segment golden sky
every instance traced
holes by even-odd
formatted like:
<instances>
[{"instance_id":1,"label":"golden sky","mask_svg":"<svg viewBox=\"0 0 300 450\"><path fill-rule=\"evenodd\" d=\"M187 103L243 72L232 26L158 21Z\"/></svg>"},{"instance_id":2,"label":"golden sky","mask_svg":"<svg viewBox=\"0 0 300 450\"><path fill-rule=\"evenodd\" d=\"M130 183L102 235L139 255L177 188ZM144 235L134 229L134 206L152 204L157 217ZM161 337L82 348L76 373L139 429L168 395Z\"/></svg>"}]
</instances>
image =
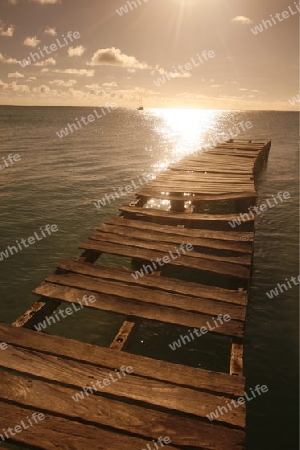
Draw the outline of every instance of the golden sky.
<instances>
[{"instance_id":1,"label":"golden sky","mask_svg":"<svg viewBox=\"0 0 300 450\"><path fill-rule=\"evenodd\" d=\"M134 0L129 1L121 0L0 0L0 104L25 105L58 105L101 106L108 102L115 102L120 107L137 107L141 99L145 107L154 108L180 107L213 109L236 109L297 110L299 106L299 3L290 0ZM293 96L298 99L292 106ZM27 63L19 64L26 59Z\"/></svg>"}]
</instances>

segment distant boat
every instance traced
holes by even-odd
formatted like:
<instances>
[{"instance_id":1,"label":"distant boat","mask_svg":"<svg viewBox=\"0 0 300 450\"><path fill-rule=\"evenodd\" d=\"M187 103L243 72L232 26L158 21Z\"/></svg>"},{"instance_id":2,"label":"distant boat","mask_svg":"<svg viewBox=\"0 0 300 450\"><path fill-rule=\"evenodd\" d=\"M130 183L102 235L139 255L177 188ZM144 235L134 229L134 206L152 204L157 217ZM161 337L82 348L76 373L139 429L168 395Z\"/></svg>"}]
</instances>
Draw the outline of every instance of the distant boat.
<instances>
[{"instance_id":1,"label":"distant boat","mask_svg":"<svg viewBox=\"0 0 300 450\"><path fill-rule=\"evenodd\" d=\"M139 111L143 111L144 109L144 107L143 106L140 106L136 109ZM140 105L142 105L143 101L142 103L142 95L140 98Z\"/></svg>"}]
</instances>

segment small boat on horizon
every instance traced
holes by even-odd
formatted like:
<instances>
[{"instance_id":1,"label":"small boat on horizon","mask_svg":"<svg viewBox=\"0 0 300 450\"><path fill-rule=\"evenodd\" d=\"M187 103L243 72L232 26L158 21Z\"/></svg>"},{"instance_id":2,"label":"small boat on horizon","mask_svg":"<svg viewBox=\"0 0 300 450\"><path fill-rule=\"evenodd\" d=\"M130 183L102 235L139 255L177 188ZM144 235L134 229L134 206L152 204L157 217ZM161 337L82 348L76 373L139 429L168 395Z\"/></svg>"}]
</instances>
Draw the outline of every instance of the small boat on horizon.
<instances>
[{"instance_id":1,"label":"small boat on horizon","mask_svg":"<svg viewBox=\"0 0 300 450\"><path fill-rule=\"evenodd\" d=\"M143 99L141 95L140 97L140 103L141 107L140 105L137 109L139 111L143 111L144 109L143 105L142 107L143 101L142 102Z\"/></svg>"}]
</instances>

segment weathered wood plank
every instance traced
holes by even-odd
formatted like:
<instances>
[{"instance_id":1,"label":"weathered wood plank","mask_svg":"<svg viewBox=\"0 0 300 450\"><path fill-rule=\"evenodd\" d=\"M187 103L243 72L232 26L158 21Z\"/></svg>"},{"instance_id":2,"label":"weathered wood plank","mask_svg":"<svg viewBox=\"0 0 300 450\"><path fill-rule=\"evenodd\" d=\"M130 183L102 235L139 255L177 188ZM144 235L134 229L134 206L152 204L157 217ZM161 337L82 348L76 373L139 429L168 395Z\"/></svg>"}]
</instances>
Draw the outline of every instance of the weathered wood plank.
<instances>
[{"instance_id":1,"label":"weathered wood plank","mask_svg":"<svg viewBox=\"0 0 300 450\"><path fill-rule=\"evenodd\" d=\"M198 222L204 222L207 227L210 223L217 222L222 225L224 225L227 230L232 230L228 222L241 218L238 214L213 214L179 213L173 213L156 209L141 208L137 207L125 206L120 206L120 211L133 214L158 218L174 219L180 221L184 225L185 221ZM245 224L249 224L253 225L254 221L253 219L246 219ZM243 222L240 226L242 231Z\"/></svg>"},{"instance_id":2,"label":"weathered wood plank","mask_svg":"<svg viewBox=\"0 0 300 450\"><path fill-rule=\"evenodd\" d=\"M135 374L148 378L189 387L196 389L201 389L227 396L233 395L237 397L243 395L245 383L244 378L236 378L224 373L195 368L153 359L143 356L116 351L111 349L93 345L74 340L21 328L17 328L4 324L0 324L0 341L19 347L44 353L88 363L96 366L100 365L111 370L125 366L131 365L134 369Z\"/></svg>"},{"instance_id":3,"label":"weathered wood plank","mask_svg":"<svg viewBox=\"0 0 300 450\"><path fill-rule=\"evenodd\" d=\"M202 258L221 262L225 262L247 266L251 266L252 255L246 254L240 254L237 256L225 256L223 251L214 245L215 252L211 253L211 247L204 242L190 237L179 237L157 232L151 232L141 228L133 231L123 226L112 226L104 223L101 227L97 228L96 232L88 238L91 240L101 241L142 248L146 250L157 250L167 253L171 252L180 258L183 256L197 258ZM187 245L192 244L193 246L200 247L200 249L188 251L185 248L184 251L180 251L180 245ZM177 248L181 256L176 253ZM171 244L176 244L175 246Z\"/></svg>"},{"instance_id":4,"label":"weathered wood plank","mask_svg":"<svg viewBox=\"0 0 300 450\"><path fill-rule=\"evenodd\" d=\"M144 228L142 229L153 231L161 231L165 233L174 234L180 236L210 239L220 241L232 241L227 244L236 247L229 247L228 250L239 251L246 253L252 253L252 243L254 239L254 232L226 231L220 231L183 227L185 226L177 227L166 225L158 224L136 220L127 219L121 216L108 218L105 222L105 224L118 225L123 225L137 229Z\"/></svg>"},{"instance_id":5,"label":"weathered wood plank","mask_svg":"<svg viewBox=\"0 0 300 450\"><path fill-rule=\"evenodd\" d=\"M124 399L170 410L175 410L206 419L206 415L213 411L226 402L226 398L217 395L151 379L145 379L133 373L103 387L99 392L103 396L112 395L116 400ZM78 388L80 393L84 387L93 387L92 382L102 381L106 378L110 379L111 372L107 369L59 357L31 351L10 346L2 353L0 363L1 367L54 382ZM242 428L245 424L245 404L220 417L219 422Z\"/></svg>"},{"instance_id":6,"label":"weathered wood plank","mask_svg":"<svg viewBox=\"0 0 300 450\"><path fill-rule=\"evenodd\" d=\"M137 326L136 322L128 321L124 321L122 325L110 346L111 349L122 351L125 347L125 346L129 345L129 337L132 339L134 331L137 327Z\"/></svg>"},{"instance_id":7,"label":"weathered wood plank","mask_svg":"<svg viewBox=\"0 0 300 450\"><path fill-rule=\"evenodd\" d=\"M242 342L233 340L231 350L230 370L230 374L233 375L241 377L243 374L243 355L244 347Z\"/></svg>"},{"instance_id":8,"label":"weathered wood plank","mask_svg":"<svg viewBox=\"0 0 300 450\"><path fill-rule=\"evenodd\" d=\"M127 449L140 450L148 444L146 440L109 431L73 420L69 420L61 417L45 414L45 419L38 422L36 426L31 426L19 433L15 433L11 437L11 441L19 445L31 446L33 448L38 448L44 450L68 450L72 449L81 450L122 450ZM18 425L22 422L28 425L27 417L31 418L33 410L1 402L0 406L1 410L1 427L5 429ZM176 450L175 447L167 447Z\"/></svg>"},{"instance_id":9,"label":"weathered wood plank","mask_svg":"<svg viewBox=\"0 0 300 450\"><path fill-rule=\"evenodd\" d=\"M183 294L189 296L193 296L200 298L216 300L222 302L231 303L245 306L247 303L247 291L242 292L224 289L213 286L207 286L192 282L189 282L173 278L161 277L151 277L149 274L136 280L131 276L131 272L123 269L118 269L114 267L108 267L101 265L94 265L87 263L81 263L76 261L68 260L59 265L59 269L102 279L124 282L128 285L132 284L140 286L144 286L170 292L173 294Z\"/></svg>"},{"instance_id":10,"label":"weathered wood plank","mask_svg":"<svg viewBox=\"0 0 300 450\"><path fill-rule=\"evenodd\" d=\"M241 450L245 432L241 430L228 428L217 424L210 424L200 420L196 420L186 417L180 417L176 415L138 406L101 396L90 395L88 399L75 403L71 397L77 394L77 390L38 380L31 380L30 385L24 377L1 372L0 397L7 401L20 403L25 407L33 408L37 410L42 409L51 413L68 417L78 421L85 421L95 425L106 426L125 432L135 434L141 438L150 439L169 436L173 445L181 445L210 450L232 450L232 446Z\"/></svg>"},{"instance_id":11,"label":"weathered wood plank","mask_svg":"<svg viewBox=\"0 0 300 450\"><path fill-rule=\"evenodd\" d=\"M215 249L220 255L223 250L242 253L246 264L249 264L249 257L245 258L245 256L251 253L251 249L250 245L244 244L240 244L239 242L210 239L185 235L181 229L181 233L176 233L176 227L173 227L173 234L170 229L166 234L159 226L153 227L153 231L143 226L145 222L131 221L135 223L135 227L129 226L121 222L117 225L113 225L106 223L97 228L97 231L113 234L117 234L122 236L139 239L148 240L159 243L173 243L178 245L190 243L195 247L208 250Z\"/></svg>"},{"instance_id":12,"label":"weathered wood plank","mask_svg":"<svg viewBox=\"0 0 300 450\"><path fill-rule=\"evenodd\" d=\"M110 295L98 294L97 292L82 288L78 289L73 287L46 282L44 282L32 292L38 295L52 299L64 301L71 303L79 304L79 299L86 295L94 295L96 300L90 307L94 309L122 314L155 321L185 326L186 327L199 328L203 326L207 326L207 321L213 325L212 316L193 312L189 312L178 309L131 300L124 301L122 298ZM242 337L244 330L244 326L243 322L231 320L231 321L211 331L223 335ZM223 315L227 314L225 305L220 313ZM81 286L84 285L80 279L77 284ZM88 281L84 284L88 285Z\"/></svg>"},{"instance_id":13,"label":"weathered wood plank","mask_svg":"<svg viewBox=\"0 0 300 450\"><path fill-rule=\"evenodd\" d=\"M213 316L221 314L225 311L232 319L244 321L246 310L244 306L230 304L212 300L175 293L171 293L166 291L151 288L141 287L133 284L129 285L122 283L105 279L88 277L84 275L70 273L65 274L54 274L46 278L45 282L61 284L65 286L77 287L82 289L86 289L101 294L110 295L128 300L134 300L138 302L151 303L151 304L180 309L184 311L194 312L202 314L208 314Z\"/></svg>"},{"instance_id":14,"label":"weathered wood plank","mask_svg":"<svg viewBox=\"0 0 300 450\"><path fill-rule=\"evenodd\" d=\"M179 266L191 268L198 270L221 274L230 275L234 277L245 279L249 279L250 275L250 270L244 266L225 262L219 262L202 258L196 258L189 256L182 256L176 260L172 260L169 265ZM85 249L89 249L101 252L106 253L140 259L147 261L155 260L157 258L162 258L167 254L158 250L145 250L142 248L134 247L126 245L117 244L89 239L80 245L80 248Z\"/></svg>"}]
</instances>

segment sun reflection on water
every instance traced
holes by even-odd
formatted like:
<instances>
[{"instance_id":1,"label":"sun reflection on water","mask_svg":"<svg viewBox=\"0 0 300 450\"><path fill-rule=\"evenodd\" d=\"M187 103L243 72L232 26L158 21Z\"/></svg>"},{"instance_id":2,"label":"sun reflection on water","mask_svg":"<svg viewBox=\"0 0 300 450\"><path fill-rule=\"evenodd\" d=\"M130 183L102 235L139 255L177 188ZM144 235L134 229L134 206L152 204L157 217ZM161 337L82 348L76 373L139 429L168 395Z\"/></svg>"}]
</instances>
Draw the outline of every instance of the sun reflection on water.
<instances>
[{"instance_id":1,"label":"sun reflection on water","mask_svg":"<svg viewBox=\"0 0 300 450\"><path fill-rule=\"evenodd\" d=\"M151 112L159 120L155 131L159 134L167 145L167 151L161 156L165 156L157 163L155 169L159 171L164 170L170 163L175 162L190 154L200 150L202 145L207 141L207 133L214 129L218 118L224 114L225 111L188 109L152 109Z\"/></svg>"}]
</instances>

